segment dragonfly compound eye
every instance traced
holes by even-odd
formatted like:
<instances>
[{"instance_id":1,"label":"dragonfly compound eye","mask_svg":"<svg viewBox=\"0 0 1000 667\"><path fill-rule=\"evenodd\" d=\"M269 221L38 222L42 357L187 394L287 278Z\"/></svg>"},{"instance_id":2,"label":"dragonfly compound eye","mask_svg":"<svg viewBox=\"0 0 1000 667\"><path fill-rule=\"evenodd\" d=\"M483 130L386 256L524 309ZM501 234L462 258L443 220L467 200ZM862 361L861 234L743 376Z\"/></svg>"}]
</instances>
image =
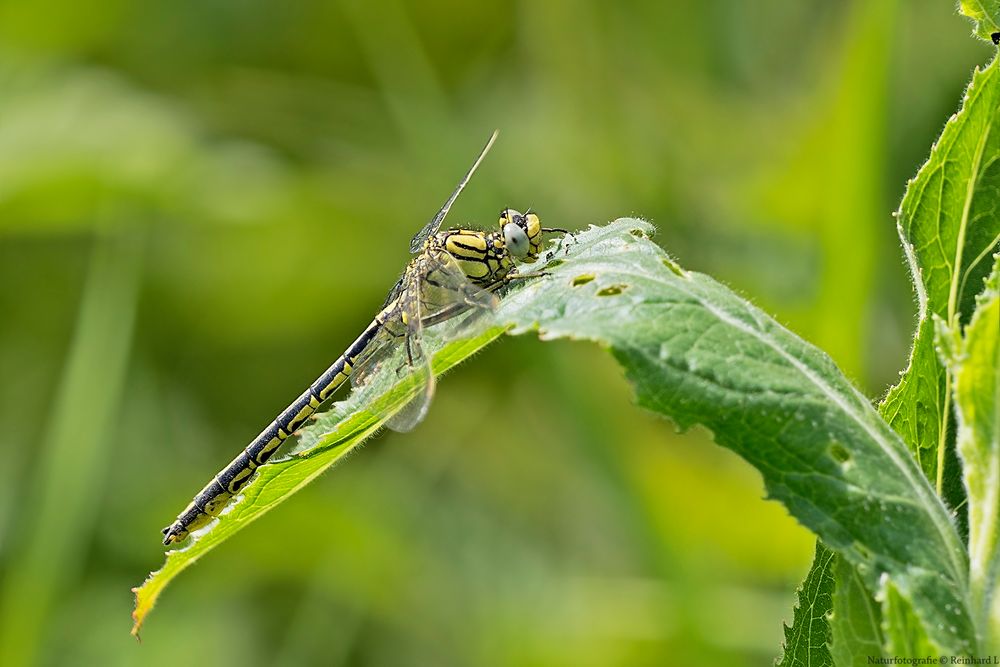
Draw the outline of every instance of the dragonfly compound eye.
<instances>
[{"instance_id":1,"label":"dragonfly compound eye","mask_svg":"<svg viewBox=\"0 0 1000 667\"><path fill-rule=\"evenodd\" d=\"M516 223L510 222L503 226L504 241L509 252L514 256L518 258L523 258L529 253L531 244L527 235L523 228Z\"/></svg>"}]
</instances>

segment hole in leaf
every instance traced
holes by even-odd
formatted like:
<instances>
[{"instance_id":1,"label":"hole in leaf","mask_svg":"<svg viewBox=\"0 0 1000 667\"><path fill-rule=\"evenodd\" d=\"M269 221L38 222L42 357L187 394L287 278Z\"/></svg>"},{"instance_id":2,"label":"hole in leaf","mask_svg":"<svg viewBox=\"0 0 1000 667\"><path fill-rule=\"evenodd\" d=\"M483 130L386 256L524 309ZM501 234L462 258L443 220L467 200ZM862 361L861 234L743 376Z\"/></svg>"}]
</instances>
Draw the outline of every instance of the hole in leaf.
<instances>
[{"instance_id":1,"label":"hole in leaf","mask_svg":"<svg viewBox=\"0 0 1000 667\"><path fill-rule=\"evenodd\" d=\"M830 454L839 464L844 465L850 462L852 457L850 452L841 444L836 442L830 444L828 450Z\"/></svg>"},{"instance_id":2,"label":"hole in leaf","mask_svg":"<svg viewBox=\"0 0 1000 667\"><path fill-rule=\"evenodd\" d=\"M598 296L612 296L621 294L624 290L628 288L628 285L622 284L615 284L601 289L595 294Z\"/></svg>"},{"instance_id":3,"label":"hole in leaf","mask_svg":"<svg viewBox=\"0 0 1000 667\"><path fill-rule=\"evenodd\" d=\"M559 266L565 263L565 260L559 259L554 259L546 263L546 268L554 268Z\"/></svg>"},{"instance_id":4,"label":"hole in leaf","mask_svg":"<svg viewBox=\"0 0 1000 667\"><path fill-rule=\"evenodd\" d=\"M571 283L573 287L576 287L584 285L594 280L595 276L592 274L582 274L572 279Z\"/></svg>"},{"instance_id":5,"label":"hole in leaf","mask_svg":"<svg viewBox=\"0 0 1000 667\"><path fill-rule=\"evenodd\" d=\"M630 230L630 234L638 238L648 238L644 230L637 228Z\"/></svg>"},{"instance_id":6,"label":"hole in leaf","mask_svg":"<svg viewBox=\"0 0 1000 667\"><path fill-rule=\"evenodd\" d=\"M684 273L682 269L674 262L668 258L664 258L662 261L664 265L671 271L675 274L680 277L684 277Z\"/></svg>"}]
</instances>

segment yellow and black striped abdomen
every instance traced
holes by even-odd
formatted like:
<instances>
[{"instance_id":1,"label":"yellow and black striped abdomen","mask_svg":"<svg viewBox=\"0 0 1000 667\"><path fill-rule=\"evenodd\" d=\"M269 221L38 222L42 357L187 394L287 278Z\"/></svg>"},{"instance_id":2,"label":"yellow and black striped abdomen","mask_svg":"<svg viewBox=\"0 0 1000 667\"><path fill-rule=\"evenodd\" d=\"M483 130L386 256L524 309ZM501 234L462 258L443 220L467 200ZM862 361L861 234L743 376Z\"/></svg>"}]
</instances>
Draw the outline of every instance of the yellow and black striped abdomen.
<instances>
[{"instance_id":1,"label":"yellow and black striped abdomen","mask_svg":"<svg viewBox=\"0 0 1000 667\"><path fill-rule=\"evenodd\" d=\"M343 354L237 456L204 487L171 525L164 528L164 545L182 541L190 532L206 525L221 512L231 498L251 480L257 468L265 463L290 436L341 386L347 382L357 361L385 323L387 315L396 305L390 303Z\"/></svg>"}]
</instances>

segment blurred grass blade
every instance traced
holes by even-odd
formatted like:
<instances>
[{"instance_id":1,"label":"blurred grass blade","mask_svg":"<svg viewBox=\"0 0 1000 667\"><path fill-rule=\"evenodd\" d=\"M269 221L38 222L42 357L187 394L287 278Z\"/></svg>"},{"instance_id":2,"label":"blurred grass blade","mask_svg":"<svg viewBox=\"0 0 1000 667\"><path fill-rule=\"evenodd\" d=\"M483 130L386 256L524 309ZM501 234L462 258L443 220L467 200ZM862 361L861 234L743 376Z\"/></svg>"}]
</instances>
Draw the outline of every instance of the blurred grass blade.
<instances>
[{"instance_id":1,"label":"blurred grass blade","mask_svg":"<svg viewBox=\"0 0 1000 667\"><path fill-rule=\"evenodd\" d=\"M936 357L932 317L945 317L953 323L967 319L978 276L989 267L984 261L1000 234L1000 223L991 213L997 205L995 187L998 176L994 164L998 155L997 133L992 131L998 122L997 101L1000 97L996 62L974 77L961 111L949 121L926 164L910 183L899 212L899 232L911 264L913 281L920 303L919 319L909 365L898 385L892 389L879 408L882 415L901 434L921 464L923 470L953 507L961 507L964 499L956 465L945 474L944 464L951 459L949 393L951 379ZM834 655L845 664L852 664L851 659L880 653L880 630L866 619L877 620L880 610L856 575L844 580L851 569L846 563L838 576L834 620ZM979 6L981 27L994 24L981 3L963 3L965 13L972 4ZM979 36L988 39L995 26ZM981 614L978 603L974 602L974 613ZM982 615L975 620L982 628ZM860 638L859 628L868 630ZM856 618L845 618L856 611Z\"/></svg>"},{"instance_id":2,"label":"blurred grass blade","mask_svg":"<svg viewBox=\"0 0 1000 667\"><path fill-rule=\"evenodd\" d=\"M111 459L111 430L118 414L131 344L141 264L141 243L126 235L107 231L96 238L72 341L54 405L47 422L40 459L29 488L30 500L23 504L0 602L0 663L6 667L34 664L49 621L48 617L62 590L81 568L103 493L103 481Z\"/></svg>"},{"instance_id":3,"label":"blurred grass blade","mask_svg":"<svg viewBox=\"0 0 1000 667\"><path fill-rule=\"evenodd\" d=\"M832 667L833 663L830 651L830 626L827 619L832 608L835 581L834 572L837 555L817 540L813 564L807 577L799 588L792 626L785 626L783 654L776 667L795 667L801 665L810 665L816 667Z\"/></svg>"},{"instance_id":4,"label":"blurred grass blade","mask_svg":"<svg viewBox=\"0 0 1000 667\"><path fill-rule=\"evenodd\" d=\"M966 592L966 563L963 546L944 508L898 436L826 356L708 276L683 271L648 239L653 227L641 220L623 219L569 238L544 268L549 276L523 284L503 299L495 316L501 326L474 340L452 344L435 361L439 372L488 343L509 324L519 333L538 330L543 339L568 338L591 340L608 347L636 386L639 404L672 418L683 429L700 423L711 430L718 443L737 452L760 470L771 496L783 502L794 516L857 567L871 589L887 574L940 645L961 654L976 648ZM407 398L407 389L374 386L371 396L355 395L316 425L322 435L308 442L302 455L261 468L259 477L247 487L243 499L184 551L170 552L166 565L137 591L136 628L165 584L192 561L320 473L369 434Z\"/></svg>"},{"instance_id":5,"label":"blurred grass blade","mask_svg":"<svg viewBox=\"0 0 1000 667\"><path fill-rule=\"evenodd\" d=\"M865 327L845 323L864 323L872 311L879 263L879 238L888 222L885 197L887 128L890 62L897 43L898 2L853 2L828 85L831 90L808 116L812 124L798 155L772 196L776 207L798 202L795 219L804 220L821 235L819 266L821 280L813 307L816 315L796 322L803 335L830 354L849 377L868 377L873 359ZM849 566L833 553L831 562L820 556L827 548L817 539L817 555L801 587L792 628L785 628L786 642L782 665L830 664L831 656L830 639L848 641L852 651L872 648L853 640L853 626L870 627L869 617L849 618L845 615L877 607L874 602L854 604L853 594L869 595ZM852 595L836 616L837 629L830 628L831 615L802 612L801 594L818 579L829 582L830 596ZM851 581L835 580L837 572L851 572ZM803 187L803 174L813 174L808 189ZM879 641L869 655L880 655L882 645ZM790 650L790 637L803 641ZM836 603L827 599L828 611Z\"/></svg>"}]
</instances>

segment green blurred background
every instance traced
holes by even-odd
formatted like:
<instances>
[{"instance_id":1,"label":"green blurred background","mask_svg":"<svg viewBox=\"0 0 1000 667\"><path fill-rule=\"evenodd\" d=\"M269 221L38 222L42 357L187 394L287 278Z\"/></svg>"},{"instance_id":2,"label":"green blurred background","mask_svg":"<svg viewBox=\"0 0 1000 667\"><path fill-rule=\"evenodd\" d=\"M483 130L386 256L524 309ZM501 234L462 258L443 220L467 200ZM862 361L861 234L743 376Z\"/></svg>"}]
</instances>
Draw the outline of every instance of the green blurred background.
<instances>
[{"instance_id":1,"label":"green blurred background","mask_svg":"<svg viewBox=\"0 0 1000 667\"><path fill-rule=\"evenodd\" d=\"M205 2L41 0L0 4L0 657L1 665L276 665L455 666L770 665L814 542L776 503L765 502L758 474L698 431L684 435L631 405L629 388L609 356L588 344L505 339L445 378L427 421L410 435L388 433L212 554L167 589L138 644L129 635L132 587L163 560L159 533L200 487L336 356L370 318L407 260L408 239L435 211L494 127L501 139L453 213L450 222L491 226L501 206L534 207L552 225L577 228L628 214L658 224L658 241L689 268L714 274L830 353L872 398L880 396L904 364L914 307L890 212L959 98L973 66L991 57L948 2L875 0L669 3L527 2Z\"/></svg>"}]
</instances>

